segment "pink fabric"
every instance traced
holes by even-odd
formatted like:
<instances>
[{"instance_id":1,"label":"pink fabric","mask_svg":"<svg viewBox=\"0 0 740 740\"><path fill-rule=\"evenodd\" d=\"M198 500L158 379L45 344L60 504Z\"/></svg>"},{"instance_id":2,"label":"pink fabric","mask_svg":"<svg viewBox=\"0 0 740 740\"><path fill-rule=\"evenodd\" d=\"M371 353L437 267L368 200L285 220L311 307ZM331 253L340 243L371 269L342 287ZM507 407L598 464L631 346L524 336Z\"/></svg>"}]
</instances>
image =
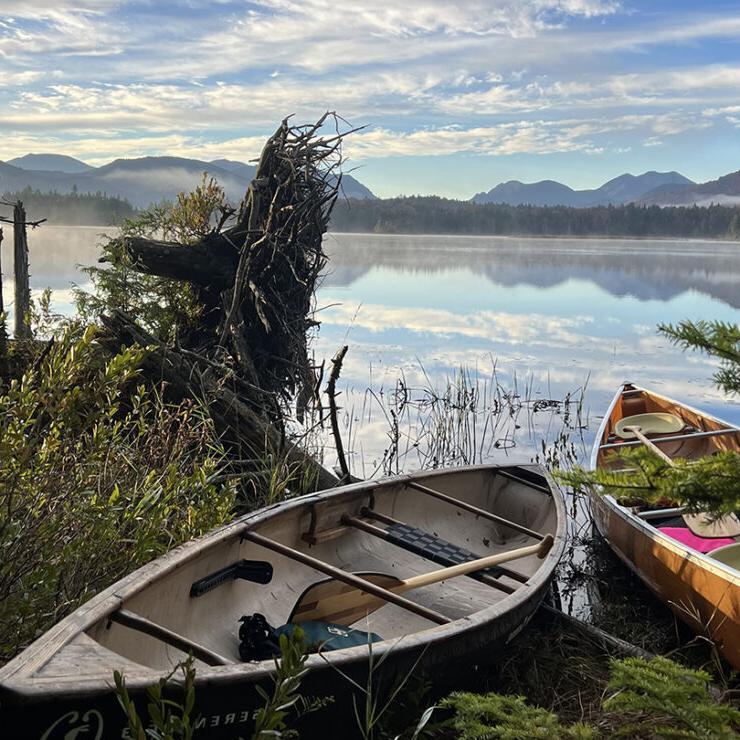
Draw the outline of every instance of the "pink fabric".
<instances>
[{"instance_id":1,"label":"pink fabric","mask_svg":"<svg viewBox=\"0 0 740 740\"><path fill-rule=\"evenodd\" d=\"M736 540L731 538L706 538L695 535L687 528L682 528L666 527L657 529L675 540L693 548L698 551L703 553L707 553L726 545L736 544Z\"/></svg>"}]
</instances>

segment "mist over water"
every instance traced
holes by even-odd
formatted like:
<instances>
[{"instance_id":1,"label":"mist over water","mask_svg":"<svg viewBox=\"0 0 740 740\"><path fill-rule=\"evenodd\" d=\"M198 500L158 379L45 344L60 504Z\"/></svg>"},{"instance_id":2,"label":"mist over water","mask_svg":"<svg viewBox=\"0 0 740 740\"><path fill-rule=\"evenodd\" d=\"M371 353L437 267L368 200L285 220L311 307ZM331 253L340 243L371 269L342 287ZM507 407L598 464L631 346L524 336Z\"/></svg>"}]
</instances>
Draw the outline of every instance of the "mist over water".
<instances>
[{"instance_id":1,"label":"mist over water","mask_svg":"<svg viewBox=\"0 0 740 740\"><path fill-rule=\"evenodd\" d=\"M585 388L584 414L589 422L579 443L583 455L616 387L625 380L645 385L740 423L740 404L726 399L710 385L714 364L702 355L681 353L655 331L657 323L704 318L740 322L740 247L737 243L656 240L555 239L329 234L325 243L331 259L316 300L322 325L314 346L317 360L329 359L344 342L350 345L340 381L345 422L351 429L352 460L359 475L372 473L388 444L388 425L378 402L386 403L400 376L412 392L433 385L441 390L463 365L473 378L490 379L494 364L499 385L534 399L561 399ZM45 225L29 232L31 286L36 294L47 286L53 289L54 309L67 315L73 311L71 285L88 286L79 266L97 263L102 227L68 227ZM549 412L518 420L517 447L490 448L491 457L510 456L528 459L539 449L542 437L550 442L559 425ZM2 252L3 285L6 307L12 315L12 228L6 228ZM498 430L505 437L513 430ZM377 396L365 393L370 386Z\"/></svg>"}]
</instances>

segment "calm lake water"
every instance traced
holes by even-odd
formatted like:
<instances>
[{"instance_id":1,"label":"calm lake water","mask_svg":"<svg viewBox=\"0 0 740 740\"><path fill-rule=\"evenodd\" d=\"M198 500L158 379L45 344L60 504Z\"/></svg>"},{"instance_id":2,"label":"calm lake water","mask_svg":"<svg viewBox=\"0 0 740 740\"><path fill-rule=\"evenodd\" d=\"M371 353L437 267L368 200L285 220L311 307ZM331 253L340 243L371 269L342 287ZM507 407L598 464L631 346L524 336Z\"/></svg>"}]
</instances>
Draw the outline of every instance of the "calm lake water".
<instances>
[{"instance_id":1,"label":"calm lake water","mask_svg":"<svg viewBox=\"0 0 740 740\"><path fill-rule=\"evenodd\" d=\"M402 370L412 388L442 382L462 364L486 376L495 362L499 384L533 398L559 399L584 389L585 445L589 445L598 421L619 384L625 380L649 386L734 421L740 421L740 405L729 402L711 386L713 363L700 355L682 353L656 332L657 323L704 318L740 322L740 244L688 241L607 240L350 235L329 235L330 271L319 294L322 326L316 354L328 357L342 342L351 345L343 376L356 389L368 386L371 368L373 387L391 386ZM520 435L519 452L538 443L537 435Z\"/></svg>"},{"instance_id":2,"label":"calm lake water","mask_svg":"<svg viewBox=\"0 0 740 740\"><path fill-rule=\"evenodd\" d=\"M326 245L331 258L317 301L322 327L314 345L317 361L327 361L343 343L350 344L340 383L353 464L358 474L366 477L378 469L389 445L387 411L399 399L391 393L402 376L411 400L428 400L430 387L440 394L462 365L490 396L479 403L490 407L493 365L498 387L535 402L584 393L581 453L588 447L600 417L620 382L627 380L646 385L739 423L740 404L726 400L711 384L713 363L698 354L681 352L655 331L657 323L703 318L740 322L740 244L726 242L329 234ZM29 233L32 288L53 288L55 308L64 314L72 311L72 284L86 287L86 278L78 266L96 263L101 227L44 226ZM488 414L478 414L478 443L487 458L509 455L527 459L539 449L542 437L551 442L560 427L550 408L533 414L530 407L493 429ZM419 461L414 445L420 431L407 407L400 445L407 454L395 465L412 469ZM7 228L2 253L6 304L11 302L12 231Z\"/></svg>"}]
</instances>

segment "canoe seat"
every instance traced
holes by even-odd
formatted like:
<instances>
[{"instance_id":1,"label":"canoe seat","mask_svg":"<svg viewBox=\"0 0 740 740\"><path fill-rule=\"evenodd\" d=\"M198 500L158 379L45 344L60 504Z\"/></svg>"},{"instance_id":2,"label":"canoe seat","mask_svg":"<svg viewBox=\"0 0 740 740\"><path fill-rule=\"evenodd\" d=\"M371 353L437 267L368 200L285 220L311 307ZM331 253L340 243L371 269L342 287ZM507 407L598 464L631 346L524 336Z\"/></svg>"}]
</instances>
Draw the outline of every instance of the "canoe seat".
<instances>
[{"instance_id":1,"label":"canoe seat","mask_svg":"<svg viewBox=\"0 0 740 740\"><path fill-rule=\"evenodd\" d=\"M477 559L481 556L420 529L399 521L387 515L362 507L362 516L379 521L387 525L382 531L382 538L407 551L416 554L440 565L448 567ZM492 567L467 575L477 580L490 583L504 576L520 583L526 583L529 577L502 565ZM499 584L500 590L514 591L503 584Z\"/></svg>"},{"instance_id":2,"label":"canoe seat","mask_svg":"<svg viewBox=\"0 0 740 740\"><path fill-rule=\"evenodd\" d=\"M644 434L667 434L679 432L684 428L685 424L681 418L674 414L668 413L657 412L655 413L646 413L627 416L619 420L614 427L615 434L622 439L635 439L634 433L625 429L628 427L640 427Z\"/></svg>"},{"instance_id":3,"label":"canoe seat","mask_svg":"<svg viewBox=\"0 0 740 740\"><path fill-rule=\"evenodd\" d=\"M734 543L736 544L727 545L719 548L710 553L710 556L715 559L740 571L740 543Z\"/></svg>"},{"instance_id":4,"label":"canoe seat","mask_svg":"<svg viewBox=\"0 0 740 740\"><path fill-rule=\"evenodd\" d=\"M400 522L386 527L387 541L445 567L475 560L482 557L467 550L410 525ZM481 576L487 575L497 578L505 575L505 571L499 567L495 566L469 575L479 581Z\"/></svg>"}]
</instances>

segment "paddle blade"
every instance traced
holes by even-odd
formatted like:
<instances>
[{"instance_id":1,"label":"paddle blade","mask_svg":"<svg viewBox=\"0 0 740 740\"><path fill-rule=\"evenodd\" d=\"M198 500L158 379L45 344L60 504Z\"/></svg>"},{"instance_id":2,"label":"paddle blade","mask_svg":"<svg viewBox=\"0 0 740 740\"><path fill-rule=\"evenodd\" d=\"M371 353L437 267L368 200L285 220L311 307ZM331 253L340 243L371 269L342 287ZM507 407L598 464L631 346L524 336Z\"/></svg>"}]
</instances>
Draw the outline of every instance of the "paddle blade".
<instances>
[{"instance_id":1,"label":"paddle blade","mask_svg":"<svg viewBox=\"0 0 740 740\"><path fill-rule=\"evenodd\" d=\"M388 603L382 599L343 582L330 578L310 585L298 600L288 620L291 623L299 623L303 621L321 621L348 626ZM402 585L402 581L390 575L378 573L361 573L356 575L386 589L392 590Z\"/></svg>"}]
</instances>

